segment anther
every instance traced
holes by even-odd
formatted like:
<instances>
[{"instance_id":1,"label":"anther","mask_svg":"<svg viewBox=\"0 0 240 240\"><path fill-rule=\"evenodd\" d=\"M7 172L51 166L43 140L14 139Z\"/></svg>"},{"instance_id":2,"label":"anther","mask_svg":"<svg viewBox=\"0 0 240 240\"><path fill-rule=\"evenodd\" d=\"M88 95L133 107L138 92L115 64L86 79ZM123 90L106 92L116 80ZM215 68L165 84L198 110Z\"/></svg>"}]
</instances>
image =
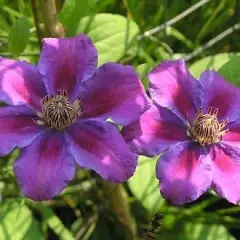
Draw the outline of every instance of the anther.
<instances>
[{"instance_id":1,"label":"anther","mask_svg":"<svg viewBox=\"0 0 240 240\"><path fill-rule=\"evenodd\" d=\"M218 109L216 107L213 113L213 116L217 116L218 112Z\"/></svg>"},{"instance_id":2,"label":"anther","mask_svg":"<svg viewBox=\"0 0 240 240\"><path fill-rule=\"evenodd\" d=\"M72 103L68 101L67 91L65 90L57 90L57 94L56 95L52 94L46 96L41 100L42 108L42 112L37 112L37 116L40 118L32 120L38 125L46 125L50 128L54 128L57 130L62 130L68 127L76 121L77 119L81 114L83 109L82 102L78 99L77 99L73 102Z\"/></svg>"},{"instance_id":3,"label":"anther","mask_svg":"<svg viewBox=\"0 0 240 240\"><path fill-rule=\"evenodd\" d=\"M217 119L218 110L217 108L213 109L212 107L209 107L206 114L203 114L202 109L203 108L200 108L197 114L192 126L189 123L188 126L187 135L192 138L193 141L197 142L202 146L210 144L219 142L222 140L222 136L229 130L227 129L223 130L223 128L225 128L228 123L228 119L225 119L223 122L219 123Z\"/></svg>"}]
</instances>

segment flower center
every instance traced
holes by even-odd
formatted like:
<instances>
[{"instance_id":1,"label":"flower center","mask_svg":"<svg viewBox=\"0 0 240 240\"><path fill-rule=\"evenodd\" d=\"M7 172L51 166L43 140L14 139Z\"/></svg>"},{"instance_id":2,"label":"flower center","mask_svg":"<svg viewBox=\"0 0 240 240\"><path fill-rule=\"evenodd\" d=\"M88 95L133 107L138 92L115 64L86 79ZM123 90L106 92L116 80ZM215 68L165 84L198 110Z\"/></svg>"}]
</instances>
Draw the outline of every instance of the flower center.
<instances>
[{"instance_id":1,"label":"flower center","mask_svg":"<svg viewBox=\"0 0 240 240\"><path fill-rule=\"evenodd\" d=\"M50 128L53 128L57 130L62 130L68 127L75 122L80 115L83 109L81 102L79 98L75 100L75 101L71 103L68 99L67 92L64 90L58 90L56 95L53 94L45 96L41 101L42 107L42 112L37 112L37 117L38 115L39 119L33 121L37 124L40 125L46 125Z\"/></svg>"},{"instance_id":2,"label":"flower center","mask_svg":"<svg viewBox=\"0 0 240 240\"><path fill-rule=\"evenodd\" d=\"M229 130L227 129L223 130L223 129L228 123L228 119L225 119L223 122L219 123L217 119L217 117L218 109L214 109L211 107L209 107L206 114L203 114L202 109L201 107L197 114L192 126L188 123L187 135L192 138L193 141L197 142L202 146L214 143L218 143L222 140L222 136Z\"/></svg>"}]
</instances>

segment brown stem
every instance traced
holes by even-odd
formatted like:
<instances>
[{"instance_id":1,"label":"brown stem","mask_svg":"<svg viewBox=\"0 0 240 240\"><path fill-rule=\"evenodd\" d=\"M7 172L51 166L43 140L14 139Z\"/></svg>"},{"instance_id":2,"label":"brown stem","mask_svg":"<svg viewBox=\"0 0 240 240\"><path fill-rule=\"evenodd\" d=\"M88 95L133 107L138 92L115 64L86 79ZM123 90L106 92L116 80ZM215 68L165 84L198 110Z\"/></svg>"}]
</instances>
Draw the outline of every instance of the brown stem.
<instances>
[{"instance_id":1,"label":"brown stem","mask_svg":"<svg viewBox=\"0 0 240 240\"><path fill-rule=\"evenodd\" d=\"M36 33L40 49L41 49L42 42L41 39L42 39L41 36L39 22L38 17L36 4L36 0L31 0L32 11L33 13L34 21L36 29Z\"/></svg>"},{"instance_id":2,"label":"brown stem","mask_svg":"<svg viewBox=\"0 0 240 240\"><path fill-rule=\"evenodd\" d=\"M45 28L45 29L47 36L52 37L64 37L65 34L63 26L58 20L57 15L57 11L55 3L55 0L41 0L42 11L43 13L43 17Z\"/></svg>"},{"instance_id":3,"label":"brown stem","mask_svg":"<svg viewBox=\"0 0 240 240\"><path fill-rule=\"evenodd\" d=\"M55 3L57 12L58 14L61 8L61 1L59 0L55 0Z\"/></svg>"},{"instance_id":4,"label":"brown stem","mask_svg":"<svg viewBox=\"0 0 240 240\"><path fill-rule=\"evenodd\" d=\"M128 195L125 189L122 184L112 184L106 181L103 181L103 187L105 192L109 199L112 211L116 216L120 223L121 223L126 227L126 231L124 232L125 238L124 236L124 240L132 240L136 239L136 224L134 219L131 214L131 211L130 206L128 200Z\"/></svg>"}]
</instances>

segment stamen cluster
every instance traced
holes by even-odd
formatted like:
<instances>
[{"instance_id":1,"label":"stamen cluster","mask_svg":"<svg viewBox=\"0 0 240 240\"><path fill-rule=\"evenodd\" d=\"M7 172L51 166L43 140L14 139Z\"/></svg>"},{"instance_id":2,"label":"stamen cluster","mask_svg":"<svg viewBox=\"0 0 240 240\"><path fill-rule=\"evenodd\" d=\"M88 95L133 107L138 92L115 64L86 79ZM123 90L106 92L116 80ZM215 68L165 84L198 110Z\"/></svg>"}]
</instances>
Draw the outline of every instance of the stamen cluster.
<instances>
[{"instance_id":1,"label":"stamen cluster","mask_svg":"<svg viewBox=\"0 0 240 240\"><path fill-rule=\"evenodd\" d=\"M83 109L80 99L77 99L72 103L68 100L67 91L63 90L58 90L56 95L53 94L45 96L41 101L42 107L42 112L37 112L37 116L41 119L34 120L36 124L41 125L46 125L50 128L53 128L60 131L68 127L75 122L80 115Z\"/></svg>"},{"instance_id":2,"label":"stamen cluster","mask_svg":"<svg viewBox=\"0 0 240 240\"><path fill-rule=\"evenodd\" d=\"M201 107L197 114L192 126L189 124L187 132L188 136L192 138L194 142L198 142L202 146L214 143L217 143L221 141L223 136L228 130L229 129L223 130L223 129L227 124L229 119L225 119L223 122L219 123L217 118L218 110L217 108L213 109L212 107L209 107L206 114L203 114L202 109Z\"/></svg>"}]
</instances>

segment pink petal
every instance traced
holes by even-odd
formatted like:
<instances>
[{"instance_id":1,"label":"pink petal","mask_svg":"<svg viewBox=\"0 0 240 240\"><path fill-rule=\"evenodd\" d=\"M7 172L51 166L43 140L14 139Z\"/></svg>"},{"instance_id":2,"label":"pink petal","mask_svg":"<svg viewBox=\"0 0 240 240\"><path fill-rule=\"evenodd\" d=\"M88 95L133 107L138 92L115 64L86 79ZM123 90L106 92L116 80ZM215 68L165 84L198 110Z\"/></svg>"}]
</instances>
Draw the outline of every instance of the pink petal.
<instances>
[{"instance_id":1,"label":"pink petal","mask_svg":"<svg viewBox=\"0 0 240 240\"><path fill-rule=\"evenodd\" d=\"M210 186L212 182L213 176L213 170L211 157L204 150L204 149L190 142L184 142L172 146L165 152L161 155L158 161L157 166L157 177L160 182L160 190L163 197L169 200L174 204L179 205L190 202L194 201L204 193Z\"/></svg>"},{"instance_id":2,"label":"pink petal","mask_svg":"<svg viewBox=\"0 0 240 240\"><path fill-rule=\"evenodd\" d=\"M146 94L144 88L141 83L138 76L135 72L133 67L123 65L115 63L107 63L100 67L92 78L84 83L84 87L82 90L83 99L82 97L83 106L84 110L83 115L84 118L94 118L103 119L110 118L118 124L125 125L137 119L140 115L148 106L148 99Z\"/></svg>"},{"instance_id":3,"label":"pink petal","mask_svg":"<svg viewBox=\"0 0 240 240\"><path fill-rule=\"evenodd\" d=\"M239 148L236 148L230 145L221 143L215 146L212 151L215 167L214 177L212 187L217 194L226 199L230 202L236 204L240 203L240 152Z\"/></svg>"},{"instance_id":4,"label":"pink petal","mask_svg":"<svg viewBox=\"0 0 240 240\"><path fill-rule=\"evenodd\" d=\"M227 130L228 128L228 132L223 136L222 142L226 143L230 145L233 145L237 147L240 147L240 122L239 120L228 124L226 127Z\"/></svg>"},{"instance_id":5,"label":"pink petal","mask_svg":"<svg viewBox=\"0 0 240 240\"><path fill-rule=\"evenodd\" d=\"M45 127L41 127L37 125L33 122L33 118L35 118L35 113L31 110L25 106L9 106L5 107L0 107L0 140L1 144L0 151L0 155L5 155L12 151L16 147L24 147L31 143L35 138L45 130Z\"/></svg>"},{"instance_id":6,"label":"pink petal","mask_svg":"<svg viewBox=\"0 0 240 240\"><path fill-rule=\"evenodd\" d=\"M168 109L159 107L152 105L151 108L141 115L139 120L123 128L122 133L125 140L131 147L133 151L138 153L138 154L150 156L154 156L160 153L173 144L179 142L188 140L188 137L186 133L187 129L181 119L180 119L170 111Z\"/></svg>"},{"instance_id":7,"label":"pink petal","mask_svg":"<svg viewBox=\"0 0 240 240\"><path fill-rule=\"evenodd\" d=\"M37 137L32 143L22 150L22 152L20 156L14 164L14 170L15 174L25 196L34 200L47 200L52 198L62 191L66 186L72 179L74 175L75 170L75 166L74 159L68 151L68 147L67 143L64 138L63 134L59 132L53 132L49 131Z\"/></svg>"},{"instance_id":8,"label":"pink petal","mask_svg":"<svg viewBox=\"0 0 240 240\"><path fill-rule=\"evenodd\" d=\"M132 176L137 164L137 156L132 153L124 141L122 137L115 126L111 123L107 122L93 121L87 120L89 121L79 121L68 129L66 136L70 144L71 151L75 158L77 162L80 166L85 168L92 169L102 176L103 178L112 182L123 182Z\"/></svg>"},{"instance_id":9,"label":"pink petal","mask_svg":"<svg viewBox=\"0 0 240 240\"><path fill-rule=\"evenodd\" d=\"M198 81L193 78L189 72L183 60L179 60L173 61L167 60L160 64L156 67L149 73L150 85L150 92L153 100L159 105L163 107L167 107L183 119L192 120L195 116L197 112L201 105L201 87Z\"/></svg>"},{"instance_id":10,"label":"pink petal","mask_svg":"<svg viewBox=\"0 0 240 240\"><path fill-rule=\"evenodd\" d=\"M228 82L220 75L216 71L207 70L201 75L200 79L200 83L203 87L203 111L207 111L208 107L218 108L218 116L220 120L227 118L231 121L229 122L235 121L239 117L240 101L239 102L240 96L240 89Z\"/></svg>"},{"instance_id":11,"label":"pink petal","mask_svg":"<svg viewBox=\"0 0 240 240\"><path fill-rule=\"evenodd\" d=\"M41 76L36 66L30 64L24 61L18 61L2 58L0 58L0 100L1 100L13 105L27 104L35 108L40 109L40 101L46 94L45 86L42 81Z\"/></svg>"},{"instance_id":12,"label":"pink petal","mask_svg":"<svg viewBox=\"0 0 240 240\"><path fill-rule=\"evenodd\" d=\"M56 93L58 89L67 90L69 96L72 100L79 97L79 91L81 82L91 77L94 73L96 69L97 63L97 51L91 39L82 34L78 36L71 38L45 38L43 42L43 49L40 56L39 67L41 74L43 74L46 86L49 93Z\"/></svg>"}]
</instances>

